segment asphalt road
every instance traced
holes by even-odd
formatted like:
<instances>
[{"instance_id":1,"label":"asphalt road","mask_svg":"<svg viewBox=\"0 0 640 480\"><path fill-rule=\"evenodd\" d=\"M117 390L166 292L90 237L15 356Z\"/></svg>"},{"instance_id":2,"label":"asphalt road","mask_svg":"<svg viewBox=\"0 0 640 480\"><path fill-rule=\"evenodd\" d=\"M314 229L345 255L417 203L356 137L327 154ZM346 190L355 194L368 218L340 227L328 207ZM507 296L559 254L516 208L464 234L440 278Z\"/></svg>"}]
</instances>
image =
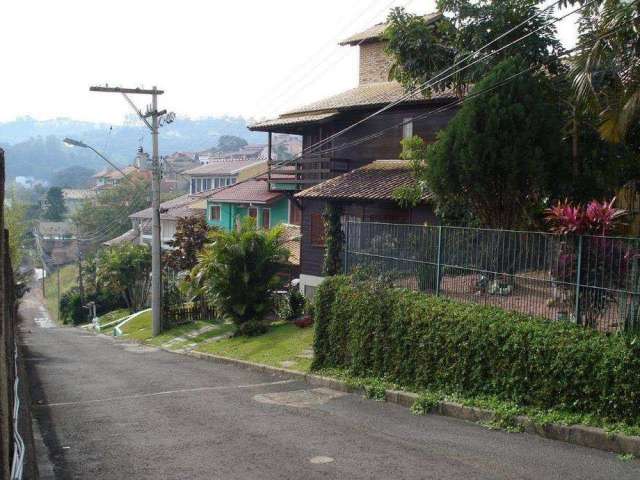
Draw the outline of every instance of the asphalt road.
<instances>
[{"instance_id":1,"label":"asphalt road","mask_svg":"<svg viewBox=\"0 0 640 480\"><path fill-rule=\"evenodd\" d=\"M282 377L256 373L227 365L217 364L123 343L70 328L50 328L35 297L32 293L22 305L24 354L32 385L33 411L47 451L39 453L53 463L53 470L41 469L44 478L75 479L223 479L227 480L316 479L640 479L640 462L622 462L616 455L544 439L530 435L492 431L478 425L440 416L415 417L402 407L320 389Z\"/></svg>"}]
</instances>

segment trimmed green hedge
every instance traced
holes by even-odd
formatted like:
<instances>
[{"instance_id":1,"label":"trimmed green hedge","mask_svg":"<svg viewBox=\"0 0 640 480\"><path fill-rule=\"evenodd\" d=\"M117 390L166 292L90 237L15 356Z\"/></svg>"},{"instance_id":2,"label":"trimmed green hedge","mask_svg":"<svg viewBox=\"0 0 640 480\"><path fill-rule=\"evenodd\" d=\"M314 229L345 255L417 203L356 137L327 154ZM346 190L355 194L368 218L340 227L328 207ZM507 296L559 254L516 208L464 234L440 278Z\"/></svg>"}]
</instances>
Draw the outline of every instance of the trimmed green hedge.
<instances>
[{"instance_id":1,"label":"trimmed green hedge","mask_svg":"<svg viewBox=\"0 0 640 480\"><path fill-rule=\"evenodd\" d=\"M537 319L491 307L459 303L411 291L390 288L378 283L357 281L343 276L328 278L317 290L314 302L316 331L314 368L346 368L356 375L384 377L399 384L416 388L435 388L471 395L494 395L501 399L542 408L559 408L582 413L592 413L611 420L640 421L640 338L621 335L606 335L570 324Z\"/></svg>"}]
</instances>

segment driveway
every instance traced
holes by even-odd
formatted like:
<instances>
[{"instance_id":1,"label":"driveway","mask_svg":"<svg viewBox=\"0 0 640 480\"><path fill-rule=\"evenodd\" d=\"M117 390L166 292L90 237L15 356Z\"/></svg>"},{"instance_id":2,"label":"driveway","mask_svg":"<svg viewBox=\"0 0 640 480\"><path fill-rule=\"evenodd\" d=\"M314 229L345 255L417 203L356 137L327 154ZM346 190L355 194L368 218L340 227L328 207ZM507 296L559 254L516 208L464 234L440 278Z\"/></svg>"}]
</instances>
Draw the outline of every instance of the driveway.
<instances>
[{"instance_id":1,"label":"driveway","mask_svg":"<svg viewBox=\"0 0 640 480\"><path fill-rule=\"evenodd\" d=\"M217 364L126 343L73 328L57 328L44 319L37 295L31 292L22 306L24 355L32 385L33 412L53 469L41 478L78 479L223 479L227 480L348 479L639 479L640 462L623 462L612 454L522 434L493 431L471 423L433 415L422 417L412 416L407 409L325 389L318 389L288 378L244 370L231 365Z\"/></svg>"}]
</instances>

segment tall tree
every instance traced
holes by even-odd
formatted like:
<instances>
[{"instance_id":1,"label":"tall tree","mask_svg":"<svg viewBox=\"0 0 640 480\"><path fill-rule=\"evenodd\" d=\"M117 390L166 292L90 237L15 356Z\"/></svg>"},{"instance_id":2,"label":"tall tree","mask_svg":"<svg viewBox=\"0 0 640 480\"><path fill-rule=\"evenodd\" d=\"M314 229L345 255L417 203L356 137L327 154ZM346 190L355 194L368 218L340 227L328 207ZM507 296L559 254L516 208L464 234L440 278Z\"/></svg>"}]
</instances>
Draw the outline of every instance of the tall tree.
<instances>
[{"instance_id":1,"label":"tall tree","mask_svg":"<svg viewBox=\"0 0 640 480\"><path fill-rule=\"evenodd\" d=\"M437 5L444 16L434 24L427 23L424 17L410 14L401 8L394 9L389 16L386 35L389 41L387 49L393 58L392 76L409 88L414 88L432 79L446 69L468 57L472 53L482 48L481 54L457 66L454 70L465 68L451 77L450 71L439 77L437 82L432 86L433 90L453 89L460 95L465 94L469 86L483 78L493 66L505 59L520 55L528 66L544 66L548 71L555 72L559 67L558 54L562 49L554 26L549 23L551 11L540 13L539 0L438 0ZM501 35L536 14L540 14L528 21L525 28L516 29L498 40ZM494 55L468 67L475 60L490 53ZM514 41L531 31L535 33L512 45Z\"/></svg>"},{"instance_id":2,"label":"tall tree","mask_svg":"<svg viewBox=\"0 0 640 480\"><path fill-rule=\"evenodd\" d=\"M540 211L543 200L553 194L554 186L562 183L566 156L562 150L561 131L562 119L548 78L542 74L526 73L505 84L505 80L527 68L523 58L515 57L502 62L473 88L483 91L502 83L500 88L468 100L433 145L426 147L420 138L405 142L404 158L412 159L419 183L435 194L438 207L446 209L457 205L469 210L483 226L506 228L525 226L536 210ZM421 197L423 192L413 192L413 200ZM402 192L411 199L412 193Z\"/></svg>"},{"instance_id":3,"label":"tall tree","mask_svg":"<svg viewBox=\"0 0 640 480\"><path fill-rule=\"evenodd\" d=\"M99 192L97 198L86 200L74 214L72 219L77 226L80 235L91 239L97 244L120 235L132 227L129 215L149 207L150 203L150 183L135 177L131 177L133 183L125 181L113 188Z\"/></svg>"},{"instance_id":4,"label":"tall tree","mask_svg":"<svg viewBox=\"0 0 640 480\"><path fill-rule=\"evenodd\" d=\"M62 221L67 211L64 200L62 189L59 187L52 187L47 191L46 200L46 208L44 214L44 218L51 221Z\"/></svg>"},{"instance_id":5,"label":"tall tree","mask_svg":"<svg viewBox=\"0 0 640 480\"><path fill-rule=\"evenodd\" d=\"M151 251L147 245L125 244L101 250L96 267L98 281L102 288L121 295L129 309L133 312L141 310L146 304L150 292L151 270Z\"/></svg>"}]
</instances>

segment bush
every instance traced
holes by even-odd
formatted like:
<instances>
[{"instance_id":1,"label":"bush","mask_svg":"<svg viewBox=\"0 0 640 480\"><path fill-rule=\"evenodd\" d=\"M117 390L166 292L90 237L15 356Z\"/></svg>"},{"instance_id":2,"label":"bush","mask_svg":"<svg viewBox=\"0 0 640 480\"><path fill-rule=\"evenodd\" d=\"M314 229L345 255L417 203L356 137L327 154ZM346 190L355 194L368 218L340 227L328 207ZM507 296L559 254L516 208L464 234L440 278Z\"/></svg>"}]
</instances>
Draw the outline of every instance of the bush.
<instances>
[{"instance_id":1,"label":"bush","mask_svg":"<svg viewBox=\"0 0 640 480\"><path fill-rule=\"evenodd\" d=\"M583 413L592 413L614 421L639 421L640 415L640 338L626 335L606 335L569 324L541 320L491 307L463 304L410 291L389 288L378 282L359 282L343 276L326 279L315 294L316 330L314 368L348 368L354 375L383 377L399 384L415 388L455 392L465 395L493 395L502 400L543 408L556 408Z\"/></svg>"},{"instance_id":2,"label":"bush","mask_svg":"<svg viewBox=\"0 0 640 480\"><path fill-rule=\"evenodd\" d=\"M257 229L254 218L246 217L238 228L229 232L220 230L211 233L211 243L205 246L199 257L199 263L191 273L197 293L213 301L223 317L234 322L238 328L236 333L240 335L254 335L264 332L267 328L258 326L273 309L273 292L281 288L283 281L277 274L288 257L289 253L282 245L281 239L283 230L280 226L270 230Z\"/></svg>"},{"instance_id":3,"label":"bush","mask_svg":"<svg viewBox=\"0 0 640 480\"><path fill-rule=\"evenodd\" d=\"M78 288L73 288L61 295L59 304L60 316L64 324L68 324L77 325L88 321L88 311L83 308L81 300L80 293Z\"/></svg>"},{"instance_id":4,"label":"bush","mask_svg":"<svg viewBox=\"0 0 640 480\"><path fill-rule=\"evenodd\" d=\"M275 301L276 313L277 318L283 321L291 322L302 316L305 305L305 300L303 295L302 295L297 287L292 287L283 295L279 295Z\"/></svg>"}]
</instances>

